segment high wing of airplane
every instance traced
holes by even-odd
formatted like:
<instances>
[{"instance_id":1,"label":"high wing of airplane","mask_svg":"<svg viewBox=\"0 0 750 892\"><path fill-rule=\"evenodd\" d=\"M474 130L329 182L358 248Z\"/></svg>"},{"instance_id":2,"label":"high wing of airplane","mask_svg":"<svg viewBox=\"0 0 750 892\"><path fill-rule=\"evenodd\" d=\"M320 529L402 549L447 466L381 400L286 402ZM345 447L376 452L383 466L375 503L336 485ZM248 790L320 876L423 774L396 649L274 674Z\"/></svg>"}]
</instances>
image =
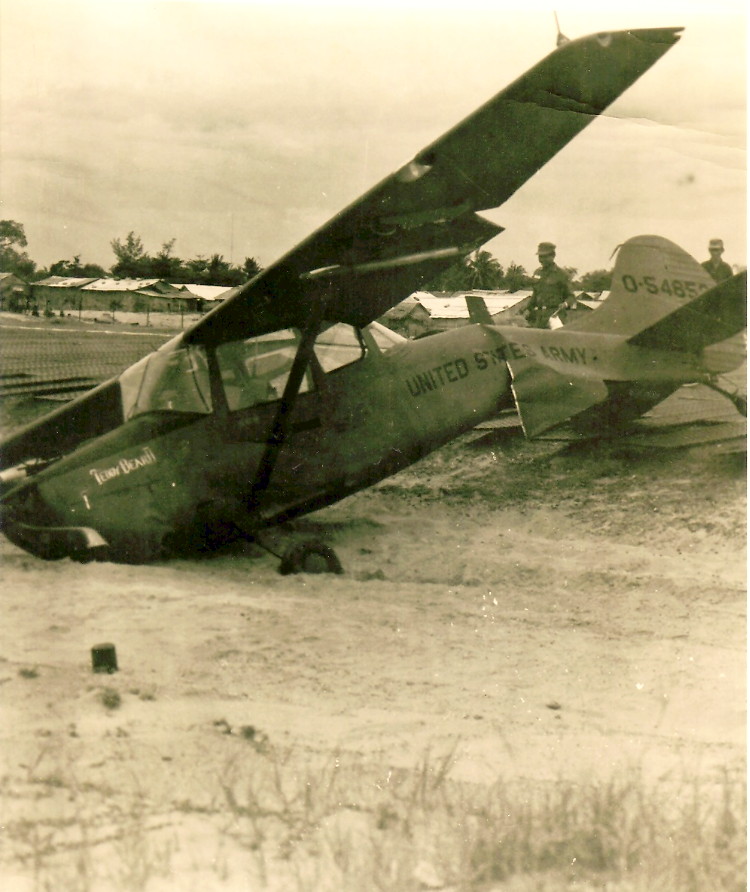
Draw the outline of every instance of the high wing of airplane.
<instances>
[{"instance_id":1,"label":"high wing of airplane","mask_svg":"<svg viewBox=\"0 0 750 892\"><path fill-rule=\"evenodd\" d=\"M361 326L368 324L460 258L501 232L502 228L479 216L476 212L500 206L632 84L679 40L680 27L599 34L569 42L548 56L447 133L440 137L225 301L187 333L185 340L196 343L219 343L247 333L250 315L254 332L286 325L304 325L315 301L326 299L326 319Z\"/></svg>"},{"instance_id":2,"label":"high wing of airplane","mask_svg":"<svg viewBox=\"0 0 750 892\"><path fill-rule=\"evenodd\" d=\"M39 557L140 562L213 548L239 536L259 539L265 528L331 503L397 471L506 407L517 407L528 436L550 433L567 422L594 436L626 423L686 382L705 381L722 390L716 377L738 357L737 349L722 346L744 327L744 278L713 288L701 266L668 241L649 236L627 242L618 256L617 285L608 303L581 321L554 331L493 327L475 307L477 323L420 341L408 342L372 320L501 230L476 212L502 203L677 42L681 28L666 28L599 34L566 43L228 298L189 329L113 379L0 443L2 530L9 539ZM703 337L693 335L695 318L706 328Z\"/></svg>"}]
</instances>

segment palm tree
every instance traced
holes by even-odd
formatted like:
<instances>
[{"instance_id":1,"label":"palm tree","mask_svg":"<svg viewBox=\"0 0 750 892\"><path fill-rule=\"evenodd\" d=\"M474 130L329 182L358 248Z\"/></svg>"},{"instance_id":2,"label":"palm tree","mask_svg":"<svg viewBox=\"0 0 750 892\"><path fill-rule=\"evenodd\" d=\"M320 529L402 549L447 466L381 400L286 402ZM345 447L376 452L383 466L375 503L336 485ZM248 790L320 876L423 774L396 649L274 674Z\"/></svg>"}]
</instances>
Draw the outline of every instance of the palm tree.
<instances>
[{"instance_id":1,"label":"palm tree","mask_svg":"<svg viewBox=\"0 0 750 892\"><path fill-rule=\"evenodd\" d=\"M505 276L504 282L505 286L509 291L514 292L527 286L529 282L529 278L524 267L512 262L508 267Z\"/></svg>"},{"instance_id":2,"label":"palm tree","mask_svg":"<svg viewBox=\"0 0 750 892\"><path fill-rule=\"evenodd\" d=\"M502 288L504 276L503 269L498 260L489 252L485 250L477 250L467 258L466 263L469 284L472 289L495 290Z\"/></svg>"}]
</instances>

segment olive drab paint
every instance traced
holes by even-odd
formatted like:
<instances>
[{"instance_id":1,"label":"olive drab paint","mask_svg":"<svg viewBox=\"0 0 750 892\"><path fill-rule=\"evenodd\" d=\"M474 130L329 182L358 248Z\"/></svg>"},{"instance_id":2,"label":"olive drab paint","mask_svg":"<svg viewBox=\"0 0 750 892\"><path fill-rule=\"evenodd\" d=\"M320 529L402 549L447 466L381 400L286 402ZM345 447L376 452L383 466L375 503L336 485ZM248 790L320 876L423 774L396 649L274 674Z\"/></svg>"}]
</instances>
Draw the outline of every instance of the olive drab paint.
<instances>
[{"instance_id":1,"label":"olive drab paint","mask_svg":"<svg viewBox=\"0 0 750 892\"><path fill-rule=\"evenodd\" d=\"M610 297L598 310L553 331L492 325L486 309L474 301L471 325L409 342L375 322L384 312L503 230L476 212L501 205L679 40L680 28L654 28L600 34L566 42L490 100L172 340L115 378L9 437L0 444L0 517L5 536L41 558L141 562L208 550L331 503L392 474L506 408L516 408L528 437L556 431L563 424L600 436L606 425L626 424L686 382L705 381L722 393L716 374L743 362L744 348L734 336L745 327L745 274L712 287L700 265L674 244L652 235L628 240L619 250Z\"/></svg>"}]
</instances>

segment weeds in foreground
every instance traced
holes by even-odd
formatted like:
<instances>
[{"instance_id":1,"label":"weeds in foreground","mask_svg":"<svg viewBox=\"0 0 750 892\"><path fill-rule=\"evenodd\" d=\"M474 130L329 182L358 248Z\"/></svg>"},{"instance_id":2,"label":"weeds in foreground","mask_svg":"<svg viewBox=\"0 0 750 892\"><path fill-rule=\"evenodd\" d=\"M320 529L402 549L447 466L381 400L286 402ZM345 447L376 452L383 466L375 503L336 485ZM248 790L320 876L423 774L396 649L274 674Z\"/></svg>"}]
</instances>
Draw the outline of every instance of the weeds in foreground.
<instances>
[{"instance_id":1,"label":"weeds in foreground","mask_svg":"<svg viewBox=\"0 0 750 892\"><path fill-rule=\"evenodd\" d=\"M247 825L254 844L292 864L299 890L449 888L453 890L485 890L514 879L521 888L539 888L539 877L546 877L557 888L627 881L629 889L701 890L744 889L746 804L743 778L725 773L709 782L670 778L649 785L637 771L624 772L614 779L583 784L564 781L551 785L498 782L486 789L449 780L453 753L440 759L426 757L414 769L390 769L385 778L376 778L370 769L335 758L303 776L291 768L279 772L279 762L274 762L269 773L258 772L258 765L243 776L225 778L225 796L236 822L233 833ZM277 827L269 833L271 819Z\"/></svg>"},{"instance_id":2,"label":"weeds in foreground","mask_svg":"<svg viewBox=\"0 0 750 892\"><path fill-rule=\"evenodd\" d=\"M427 753L413 768L379 766L350 755L334 754L318 758L266 744L261 748L239 735L234 756L225 760L208 803L152 801L148 784L135 783L127 790L109 791L96 807L85 799L87 787L68 780L63 789L50 786L48 794L78 801L63 820L6 820L6 849L0 868L12 866L30 877L29 889L133 890L195 889L208 890L263 889L296 892L443 889L458 892L591 888L694 891L744 889L746 873L746 803L744 773L740 768L700 779L674 775L648 782L638 770L623 771L607 780L576 783L566 780L554 784L500 780L488 787L452 780L455 751L439 757Z\"/></svg>"}]
</instances>

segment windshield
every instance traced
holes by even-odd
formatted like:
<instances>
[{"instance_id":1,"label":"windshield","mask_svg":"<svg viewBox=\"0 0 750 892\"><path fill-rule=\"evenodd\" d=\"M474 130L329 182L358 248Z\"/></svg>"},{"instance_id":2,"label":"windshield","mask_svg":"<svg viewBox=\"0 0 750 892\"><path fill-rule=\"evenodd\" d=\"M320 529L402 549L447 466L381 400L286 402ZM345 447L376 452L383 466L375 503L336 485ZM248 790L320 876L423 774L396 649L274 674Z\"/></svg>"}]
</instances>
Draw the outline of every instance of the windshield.
<instances>
[{"instance_id":1,"label":"windshield","mask_svg":"<svg viewBox=\"0 0 750 892\"><path fill-rule=\"evenodd\" d=\"M146 357L119 376L125 419L152 411L208 414L212 411L207 357L204 346L180 344L176 346L168 345ZM235 411L281 399L300 344L302 334L296 329L283 329L262 335L221 344L216 349L216 360L229 411ZM339 323L326 326L316 339L314 349L322 371L329 373L362 359L366 349L356 328ZM314 389L313 372L307 368L298 392L304 393Z\"/></svg>"},{"instance_id":2,"label":"windshield","mask_svg":"<svg viewBox=\"0 0 750 892\"><path fill-rule=\"evenodd\" d=\"M120 377L124 415L126 419L151 411L164 411L207 414L212 410L206 354L203 347L190 345L152 353L124 372Z\"/></svg>"}]
</instances>

